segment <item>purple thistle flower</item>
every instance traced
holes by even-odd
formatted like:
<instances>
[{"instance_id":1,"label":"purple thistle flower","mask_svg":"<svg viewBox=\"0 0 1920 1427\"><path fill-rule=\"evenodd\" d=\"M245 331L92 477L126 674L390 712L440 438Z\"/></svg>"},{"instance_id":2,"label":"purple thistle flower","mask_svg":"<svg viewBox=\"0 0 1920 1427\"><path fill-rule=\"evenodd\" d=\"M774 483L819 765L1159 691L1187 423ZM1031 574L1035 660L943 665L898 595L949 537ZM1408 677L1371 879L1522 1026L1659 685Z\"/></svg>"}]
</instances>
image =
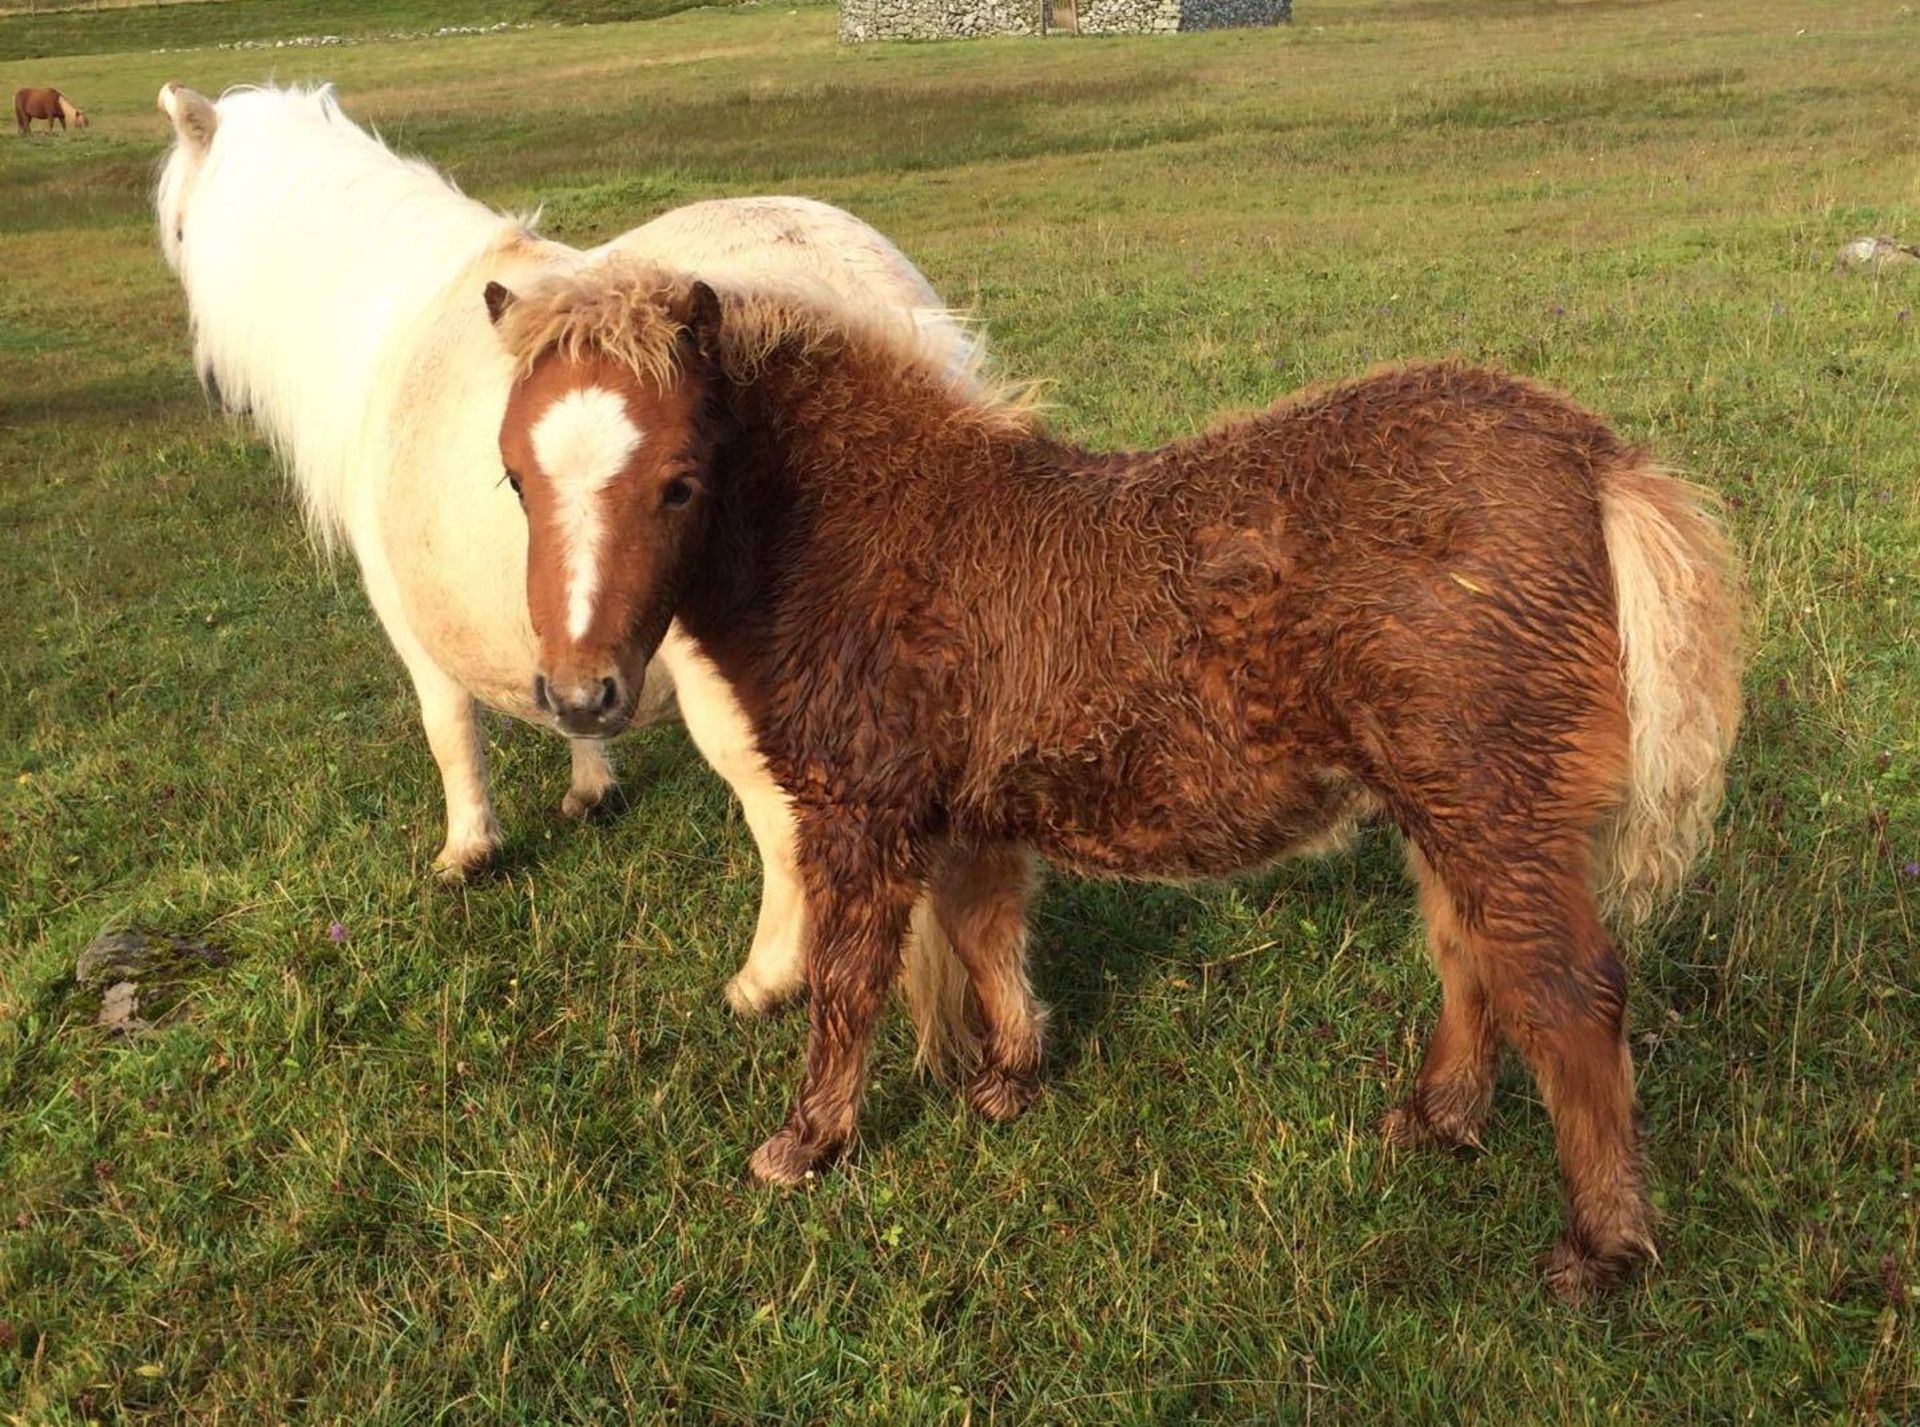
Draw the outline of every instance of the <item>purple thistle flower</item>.
<instances>
[{"instance_id":1,"label":"purple thistle flower","mask_svg":"<svg viewBox=\"0 0 1920 1427\"><path fill-rule=\"evenodd\" d=\"M1910 878L1920 878L1920 861L1910 859L1902 868L1904 875Z\"/></svg>"},{"instance_id":2,"label":"purple thistle flower","mask_svg":"<svg viewBox=\"0 0 1920 1427\"><path fill-rule=\"evenodd\" d=\"M347 929L342 922L335 920L330 923L327 930L328 938L337 944L345 941L347 937Z\"/></svg>"}]
</instances>

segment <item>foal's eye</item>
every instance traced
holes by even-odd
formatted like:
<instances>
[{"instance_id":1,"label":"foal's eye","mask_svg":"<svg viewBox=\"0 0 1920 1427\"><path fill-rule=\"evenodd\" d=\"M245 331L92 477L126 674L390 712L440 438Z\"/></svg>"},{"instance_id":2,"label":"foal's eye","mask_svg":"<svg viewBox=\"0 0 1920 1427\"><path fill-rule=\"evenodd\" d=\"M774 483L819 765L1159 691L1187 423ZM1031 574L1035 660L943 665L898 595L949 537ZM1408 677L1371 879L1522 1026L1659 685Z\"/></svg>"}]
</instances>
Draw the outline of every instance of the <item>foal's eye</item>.
<instances>
[{"instance_id":1,"label":"foal's eye","mask_svg":"<svg viewBox=\"0 0 1920 1427\"><path fill-rule=\"evenodd\" d=\"M665 485L662 495L662 504L667 507L683 507L691 500L693 493L692 485L686 480L681 478L674 478Z\"/></svg>"},{"instance_id":2,"label":"foal's eye","mask_svg":"<svg viewBox=\"0 0 1920 1427\"><path fill-rule=\"evenodd\" d=\"M521 481L517 472L508 469L505 474L506 480L516 497L524 506L524 496Z\"/></svg>"}]
</instances>

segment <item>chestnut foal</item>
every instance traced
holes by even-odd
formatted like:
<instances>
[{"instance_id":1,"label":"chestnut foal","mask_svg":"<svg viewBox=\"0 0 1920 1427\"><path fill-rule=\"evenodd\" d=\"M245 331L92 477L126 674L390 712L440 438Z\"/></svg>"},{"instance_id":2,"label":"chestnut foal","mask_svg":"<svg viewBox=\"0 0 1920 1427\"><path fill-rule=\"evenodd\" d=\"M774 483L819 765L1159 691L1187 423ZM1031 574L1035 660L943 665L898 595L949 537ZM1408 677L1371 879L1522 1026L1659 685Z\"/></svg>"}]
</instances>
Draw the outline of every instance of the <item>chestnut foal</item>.
<instances>
[{"instance_id":1,"label":"chestnut foal","mask_svg":"<svg viewBox=\"0 0 1920 1427\"><path fill-rule=\"evenodd\" d=\"M778 294L727 297L662 271L637 267L487 296L518 373L500 439L529 511L528 591L548 696L594 703L603 678L633 680L651 656L708 660L730 686L795 817L808 913L809 1038L804 1080L787 1123L752 1158L760 1179L793 1184L840 1154L853 1136L869 1041L915 900L926 887L976 990L986 1036L970 1101L994 1120L1019 1115L1035 1093L1043 1021L1026 978L1026 917L1035 855L1083 873L1162 879L1226 875L1334 841L1362 817L1381 812L1404 833L1443 993L1440 1020L1411 1094L1384 1126L1398 1144L1477 1144L1502 1036L1527 1060L1555 1123L1568 1218L1547 1275L1566 1298L1606 1287L1655 1254L1625 1029L1626 973L1602 920L1603 903L1636 918L1679 882L1708 836L1738 715L1738 599L1728 549L1702 498L1563 397L1505 375L1451 365L1409 366L1303 396L1155 452L1100 456L1054 441L1017 405L959 395L906 335Z\"/></svg>"}]
</instances>

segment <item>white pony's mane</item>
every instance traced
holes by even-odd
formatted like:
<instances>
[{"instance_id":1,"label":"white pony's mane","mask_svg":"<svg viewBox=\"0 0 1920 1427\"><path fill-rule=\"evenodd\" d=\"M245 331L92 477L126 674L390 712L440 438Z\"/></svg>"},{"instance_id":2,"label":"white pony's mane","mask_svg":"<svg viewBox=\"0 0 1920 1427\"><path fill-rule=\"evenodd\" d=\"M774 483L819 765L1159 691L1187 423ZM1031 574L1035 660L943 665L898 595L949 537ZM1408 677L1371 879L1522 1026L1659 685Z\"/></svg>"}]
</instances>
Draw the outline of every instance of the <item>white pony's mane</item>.
<instances>
[{"instance_id":1,"label":"white pony's mane","mask_svg":"<svg viewBox=\"0 0 1920 1427\"><path fill-rule=\"evenodd\" d=\"M329 553L347 528L362 471L375 468L387 433L388 401L423 326L441 313L450 286L491 249L525 231L522 222L469 199L428 163L396 155L340 111L331 85L314 88L251 87L229 91L218 101L219 127L203 158L177 144L166 160L155 195L163 250L187 290L197 368L230 407L247 410L287 462L311 531Z\"/></svg>"},{"instance_id":2,"label":"white pony's mane","mask_svg":"<svg viewBox=\"0 0 1920 1427\"><path fill-rule=\"evenodd\" d=\"M1012 393L983 367L983 334L950 311L897 248L851 215L808 199L777 197L688 204L587 253L534 239L528 219L500 213L466 197L429 163L396 155L342 112L330 84L310 88L242 87L221 95L209 145L179 139L163 163L154 196L162 249L188 295L196 370L230 410L245 412L272 442L290 473L311 533L328 555L359 522L401 446L409 379L451 360L443 324L458 320L463 302L485 331L480 292L500 257L522 242L543 256L524 268L617 268L626 260L695 268L723 291L811 295L815 307L849 309L858 327L915 353L977 401L1006 402ZM488 343L499 362L502 399L510 374L507 350Z\"/></svg>"}]
</instances>

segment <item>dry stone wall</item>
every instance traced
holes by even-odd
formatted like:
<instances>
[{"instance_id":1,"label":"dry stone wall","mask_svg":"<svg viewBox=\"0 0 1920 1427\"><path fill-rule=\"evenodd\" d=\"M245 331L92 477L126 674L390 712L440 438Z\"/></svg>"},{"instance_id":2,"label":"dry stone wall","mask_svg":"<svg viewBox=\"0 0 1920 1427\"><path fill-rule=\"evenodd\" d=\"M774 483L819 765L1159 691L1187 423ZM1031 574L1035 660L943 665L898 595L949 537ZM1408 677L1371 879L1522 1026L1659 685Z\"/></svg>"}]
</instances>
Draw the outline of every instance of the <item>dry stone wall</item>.
<instances>
[{"instance_id":1,"label":"dry stone wall","mask_svg":"<svg viewBox=\"0 0 1920 1427\"><path fill-rule=\"evenodd\" d=\"M892 39L938 39L1001 35L1035 35L1043 32L1046 0L841 0L839 38L850 43ZM1078 33L1085 34L1164 33L1285 23L1291 20L1291 0L1078 0Z\"/></svg>"},{"instance_id":2,"label":"dry stone wall","mask_svg":"<svg viewBox=\"0 0 1920 1427\"><path fill-rule=\"evenodd\" d=\"M1165 33L1288 23L1291 18L1291 0L1080 0L1078 29L1080 34Z\"/></svg>"},{"instance_id":3,"label":"dry stone wall","mask_svg":"<svg viewBox=\"0 0 1920 1427\"><path fill-rule=\"evenodd\" d=\"M992 35L1024 35L1041 33L1042 0L841 0L839 39L850 43L876 40L965 38Z\"/></svg>"}]
</instances>

